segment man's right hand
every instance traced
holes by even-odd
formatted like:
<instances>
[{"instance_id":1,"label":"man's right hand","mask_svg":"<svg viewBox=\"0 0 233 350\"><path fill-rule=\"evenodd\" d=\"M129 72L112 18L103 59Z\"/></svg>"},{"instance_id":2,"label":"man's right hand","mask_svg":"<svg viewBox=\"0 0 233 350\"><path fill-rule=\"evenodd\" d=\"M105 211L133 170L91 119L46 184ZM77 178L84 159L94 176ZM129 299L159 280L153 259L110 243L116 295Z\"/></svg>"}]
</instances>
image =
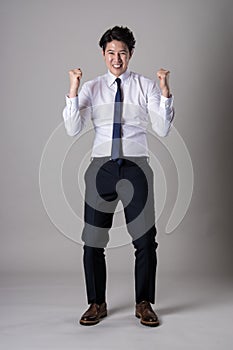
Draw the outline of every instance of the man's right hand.
<instances>
[{"instance_id":1,"label":"man's right hand","mask_svg":"<svg viewBox=\"0 0 233 350\"><path fill-rule=\"evenodd\" d=\"M70 98L78 96L77 95L80 83L81 78L82 76L82 72L80 68L76 68L69 71L70 85L70 89L69 96Z\"/></svg>"}]
</instances>

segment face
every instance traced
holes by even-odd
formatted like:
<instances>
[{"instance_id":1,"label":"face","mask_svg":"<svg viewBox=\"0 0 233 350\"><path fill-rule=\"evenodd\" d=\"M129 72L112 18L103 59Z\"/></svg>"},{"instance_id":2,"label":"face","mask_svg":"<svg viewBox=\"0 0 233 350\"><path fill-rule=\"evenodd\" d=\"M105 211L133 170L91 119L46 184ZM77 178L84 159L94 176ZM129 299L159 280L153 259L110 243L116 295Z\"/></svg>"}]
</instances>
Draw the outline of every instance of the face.
<instances>
[{"instance_id":1,"label":"face","mask_svg":"<svg viewBox=\"0 0 233 350\"><path fill-rule=\"evenodd\" d=\"M129 61L131 57L128 47L124 42L116 40L114 40L108 43L107 42L106 48L104 53L103 51L103 56L107 67L111 73L117 77L118 77L126 71L128 66Z\"/></svg>"}]
</instances>

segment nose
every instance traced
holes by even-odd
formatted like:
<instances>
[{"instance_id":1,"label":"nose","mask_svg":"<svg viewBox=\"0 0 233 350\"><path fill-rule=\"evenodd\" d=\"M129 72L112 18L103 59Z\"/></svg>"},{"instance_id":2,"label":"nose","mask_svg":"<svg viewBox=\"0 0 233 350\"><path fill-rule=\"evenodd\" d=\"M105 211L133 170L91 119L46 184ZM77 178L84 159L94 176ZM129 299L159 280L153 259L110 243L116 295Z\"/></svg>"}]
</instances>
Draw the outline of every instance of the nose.
<instances>
[{"instance_id":1,"label":"nose","mask_svg":"<svg viewBox=\"0 0 233 350\"><path fill-rule=\"evenodd\" d=\"M116 62L119 62L117 63L121 62L121 59L120 54L116 53L115 58Z\"/></svg>"}]
</instances>

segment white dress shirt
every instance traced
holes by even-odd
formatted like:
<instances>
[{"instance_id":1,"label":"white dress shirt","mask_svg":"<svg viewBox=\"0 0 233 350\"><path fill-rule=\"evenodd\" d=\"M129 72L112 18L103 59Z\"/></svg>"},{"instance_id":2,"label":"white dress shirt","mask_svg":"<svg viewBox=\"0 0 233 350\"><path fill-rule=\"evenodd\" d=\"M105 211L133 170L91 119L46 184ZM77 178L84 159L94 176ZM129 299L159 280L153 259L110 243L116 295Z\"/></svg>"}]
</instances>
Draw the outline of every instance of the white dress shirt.
<instances>
[{"instance_id":1,"label":"white dress shirt","mask_svg":"<svg viewBox=\"0 0 233 350\"><path fill-rule=\"evenodd\" d=\"M146 135L148 123L150 120L153 129L158 135L163 137L168 134L171 126L174 115L173 102L173 97L167 98L162 95L157 83L139 74L127 70L120 77L123 97L122 120L122 148L124 156L148 156L148 149ZM82 88L77 97L70 98L66 94L66 105L63 111L63 117L66 130L68 135L74 136L80 133L85 126L87 121L91 118L95 131L95 137L92 152L92 157L107 157L111 155L114 109L114 101L117 88L116 77L108 71L107 73L83 84Z\"/></svg>"}]
</instances>

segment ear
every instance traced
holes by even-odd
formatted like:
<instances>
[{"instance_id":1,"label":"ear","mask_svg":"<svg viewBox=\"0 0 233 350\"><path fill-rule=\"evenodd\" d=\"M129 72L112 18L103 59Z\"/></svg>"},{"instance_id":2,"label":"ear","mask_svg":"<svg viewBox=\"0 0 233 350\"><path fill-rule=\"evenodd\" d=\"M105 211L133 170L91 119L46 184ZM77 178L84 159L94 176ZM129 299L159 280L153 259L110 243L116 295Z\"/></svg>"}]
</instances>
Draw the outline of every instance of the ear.
<instances>
[{"instance_id":1,"label":"ear","mask_svg":"<svg viewBox=\"0 0 233 350\"><path fill-rule=\"evenodd\" d=\"M133 48L130 54L130 60L133 55L134 51L134 50Z\"/></svg>"},{"instance_id":2,"label":"ear","mask_svg":"<svg viewBox=\"0 0 233 350\"><path fill-rule=\"evenodd\" d=\"M102 52L103 57L105 57L105 53L103 49Z\"/></svg>"}]
</instances>

